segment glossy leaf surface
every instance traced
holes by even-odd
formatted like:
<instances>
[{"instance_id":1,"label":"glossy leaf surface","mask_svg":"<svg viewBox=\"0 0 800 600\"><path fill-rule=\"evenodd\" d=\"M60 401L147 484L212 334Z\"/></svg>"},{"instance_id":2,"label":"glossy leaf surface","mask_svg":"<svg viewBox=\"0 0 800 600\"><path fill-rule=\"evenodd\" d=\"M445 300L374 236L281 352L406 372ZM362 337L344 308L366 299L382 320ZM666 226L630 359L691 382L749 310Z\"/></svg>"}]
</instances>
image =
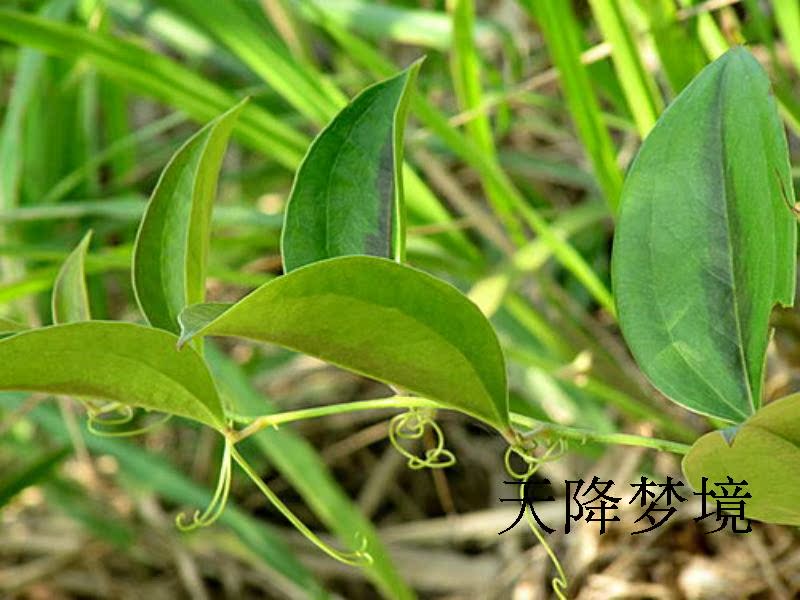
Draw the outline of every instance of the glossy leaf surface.
<instances>
[{"instance_id":1,"label":"glossy leaf surface","mask_svg":"<svg viewBox=\"0 0 800 600\"><path fill-rule=\"evenodd\" d=\"M422 272L387 259L371 257L342 257L312 264L267 283L233 306L209 304L190 307L181 316L183 343L198 335L234 336L278 344L322 359L347 369L416 393L499 426L505 426L508 421L506 378L504 359L493 329L477 307L452 286Z\"/></svg>"},{"instance_id":2,"label":"glossy leaf surface","mask_svg":"<svg viewBox=\"0 0 800 600\"><path fill-rule=\"evenodd\" d=\"M185 306L204 301L211 216L219 172L229 138L239 113L245 104L245 100L205 126L177 151L165 169L148 204L139 229L134 251L133 278L137 299L145 316L153 326L174 332L178 331L177 316Z\"/></svg>"},{"instance_id":3,"label":"glossy leaf surface","mask_svg":"<svg viewBox=\"0 0 800 600\"><path fill-rule=\"evenodd\" d=\"M721 430L709 433L700 438L683 460L683 470L691 485L698 491L701 487L702 476L708 478L707 489L711 489L711 483L720 481L726 482L729 475L736 481L746 480L748 485L742 489L742 493L749 492L753 498L745 500L745 513L747 517L767 522L800 526L800 472L797 468L800 458L800 395L796 394L767 405L728 436L733 438L730 444Z\"/></svg>"},{"instance_id":4,"label":"glossy leaf surface","mask_svg":"<svg viewBox=\"0 0 800 600\"><path fill-rule=\"evenodd\" d=\"M41 392L107 400L193 419L217 429L225 428L223 410L213 381L204 362L193 349L176 350L176 336L163 331L130 323L93 321L53 326L26 331L0 340L0 390Z\"/></svg>"},{"instance_id":5,"label":"glossy leaf surface","mask_svg":"<svg viewBox=\"0 0 800 600\"><path fill-rule=\"evenodd\" d=\"M627 177L614 243L612 277L621 329L640 367L663 393L686 408L733 422L745 420L760 404L769 315L775 303L792 304L794 292L796 223L782 196L792 192L786 141L766 74L747 50L735 48L704 69L664 113L642 147Z\"/></svg>"},{"instance_id":6,"label":"glossy leaf surface","mask_svg":"<svg viewBox=\"0 0 800 600\"><path fill-rule=\"evenodd\" d=\"M286 272L310 263L342 255L364 254L392 258L402 255L404 232L402 197L402 140L409 93L420 65L419 61L396 76L367 88L342 110L314 141L300 167L287 205L281 248Z\"/></svg>"}]
</instances>

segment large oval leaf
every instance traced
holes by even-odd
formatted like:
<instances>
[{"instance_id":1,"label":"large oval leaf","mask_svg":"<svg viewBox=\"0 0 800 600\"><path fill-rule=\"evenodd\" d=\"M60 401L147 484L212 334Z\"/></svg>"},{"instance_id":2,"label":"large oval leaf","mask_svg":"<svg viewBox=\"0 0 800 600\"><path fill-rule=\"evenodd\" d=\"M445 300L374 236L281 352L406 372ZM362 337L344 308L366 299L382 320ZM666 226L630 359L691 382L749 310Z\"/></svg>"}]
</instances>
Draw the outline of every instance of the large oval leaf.
<instances>
[{"instance_id":1,"label":"large oval leaf","mask_svg":"<svg viewBox=\"0 0 800 600\"><path fill-rule=\"evenodd\" d=\"M765 72L745 49L733 49L705 69L666 110L643 145L627 177L614 242L612 275L620 326L637 362L656 387L676 402L691 410L735 422L743 421L760 405L769 313L776 302L788 305L793 302L795 269L795 222L782 197L782 188L792 191L786 142Z\"/></svg>"},{"instance_id":2,"label":"large oval leaf","mask_svg":"<svg viewBox=\"0 0 800 600\"><path fill-rule=\"evenodd\" d=\"M228 335L274 343L315 356L344 368L425 396L499 426L508 425L506 377L504 358L492 327L476 306L452 286L418 270L384 259L364 256L335 258L309 265L267 283L233 306L207 304L191 307L181 315L182 343L197 335Z\"/></svg>"},{"instance_id":3,"label":"large oval leaf","mask_svg":"<svg viewBox=\"0 0 800 600\"><path fill-rule=\"evenodd\" d=\"M246 99L207 125L185 143L176 153L165 168L148 204L141 222L134 249L133 266L133 284L137 300L145 317L153 326L174 332L178 331L177 317L182 309L191 304L202 302L205 297L205 280L210 233L210 222L218 175L230 135L238 115L246 103Z\"/></svg>"},{"instance_id":4,"label":"large oval leaf","mask_svg":"<svg viewBox=\"0 0 800 600\"><path fill-rule=\"evenodd\" d=\"M367 88L340 112L313 142L298 171L286 209L281 245L284 268L287 272L313 262L338 256L363 254L391 258L402 256L404 239L402 195L402 141L409 92L420 66L418 62L396 76Z\"/></svg>"},{"instance_id":5,"label":"large oval leaf","mask_svg":"<svg viewBox=\"0 0 800 600\"><path fill-rule=\"evenodd\" d=\"M750 493L753 498L746 500L745 516L766 522L800 526L800 471L797 467L800 462L800 394L796 394L768 404L732 433L717 431L705 435L696 442L684 459L682 466L687 479L695 489L700 489L702 477L709 477L709 483L726 480L728 475L736 481L746 480L748 484L743 490Z\"/></svg>"},{"instance_id":6,"label":"large oval leaf","mask_svg":"<svg viewBox=\"0 0 800 600\"><path fill-rule=\"evenodd\" d=\"M193 419L219 430L225 429L224 413L214 383L202 358L191 348L179 353L175 347L177 337L164 331L129 323L94 321L51 326L27 331L0 340L0 390L41 392L107 400Z\"/></svg>"}]
</instances>

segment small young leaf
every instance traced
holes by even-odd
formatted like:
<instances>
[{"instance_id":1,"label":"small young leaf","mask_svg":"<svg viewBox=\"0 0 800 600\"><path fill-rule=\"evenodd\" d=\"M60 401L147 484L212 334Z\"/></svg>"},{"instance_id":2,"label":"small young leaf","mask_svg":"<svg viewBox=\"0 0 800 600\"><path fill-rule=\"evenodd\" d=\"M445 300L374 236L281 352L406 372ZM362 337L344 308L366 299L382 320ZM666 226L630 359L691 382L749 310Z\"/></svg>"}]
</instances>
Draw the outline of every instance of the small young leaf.
<instances>
[{"instance_id":1,"label":"small young leaf","mask_svg":"<svg viewBox=\"0 0 800 600\"><path fill-rule=\"evenodd\" d=\"M402 144L405 119L410 92L421 62L417 62L400 74L365 89L335 117L313 142L298 171L286 209L281 247L285 272L290 271L307 264L336 256L362 254L401 259L404 252L404 212L402 192Z\"/></svg>"},{"instance_id":2,"label":"small young leaf","mask_svg":"<svg viewBox=\"0 0 800 600\"><path fill-rule=\"evenodd\" d=\"M753 497L745 501L745 515L750 518L777 524L800 525L800 472L797 468L800 457L800 394L796 394L768 404L740 426L730 442L721 431L711 432L700 438L683 459L682 468L690 484L697 490L701 489L702 477L708 477L707 489L714 482L726 482L729 475L737 482L746 480L748 485L742 490Z\"/></svg>"},{"instance_id":3,"label":"small young leaf","mask_svg":"<svg viewBox=\"0 0 800 600\"><path fill-rule=\"evenodd\" d=\"M792 304L794 295L796 223L783 198L781 188L792 191L786 141L765 72L745 48L735 48L704 69L664 113L642 147L626 179L614 243L612 275L620 326L637 362L656 387L678 404L700 413L739 423L760 405L769 316L775 303Z\"/></svg>"},{"instance_id":4,"label":"small young leaf","mask_svg":"<svg viewBox=\"0 0 800 600\"><path fill-rule=\"evenodd\" d=\"M202 358L191 348L179 353L175 347L177 339L174 335L157 329L124 322L91 321L46 327L22 332L0 341L0 390L41 392L112 401L193 419L219 430L225 429L224 413L214 383Z\"/></svg>"},{"instance_id":5,"label":"small young leaf","mask_svg":"<svg viewBox=\"0 0 800 600\"><path fill-rule=\"evenodd\" d=\"M178 332L177 316L185 306L203 301L205 296L205 280L210 232L210 222L218 175L229 137L237 117L247 101L246 99L208 124L184 144L174 155L162 174L145 211L136 240L133 261L133 284L139 306L151 325L173 332Z\"/></svg>"},{"instance_id":6,"label":"small young leaf","mask_svg":"<svg viewBox=\"0 0 800 600\"><path fill-rule=\"evenodd\" d=\"M274 343L312 355L347 369L427 397L501 427L508 426L508 414L505 363L494 330L475 305L453 287L425 273L386 259L365 256L336 258L309 265L269 282L226 310L223 305L202 305L190 307L181 315L182 344L198 335L228 335Z\"/></svg>"},{"instance_id":7,"label":"small young leaf","mask_svg":"<svg viewBox=\"0 0 800 600\"><path fill-rule=\"evenodd\" d=\"M93 233L89 231L64 262L56 278L53 289L51 302L53 322L56 324L91 320L89 301L85 278L85 257Z\"/></svg>"}]
</instances>

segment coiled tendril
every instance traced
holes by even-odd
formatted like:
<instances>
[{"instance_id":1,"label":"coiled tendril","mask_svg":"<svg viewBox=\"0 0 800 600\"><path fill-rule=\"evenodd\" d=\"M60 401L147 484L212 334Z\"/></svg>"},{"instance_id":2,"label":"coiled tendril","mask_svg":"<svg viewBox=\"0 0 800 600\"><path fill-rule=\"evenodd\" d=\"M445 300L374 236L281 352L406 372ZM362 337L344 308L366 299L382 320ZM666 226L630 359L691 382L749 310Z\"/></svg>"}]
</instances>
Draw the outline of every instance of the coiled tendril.
<instances>
[{"instance_id":1,"label":"coiled tendril","mask_svg":"<svg viewBox=\"0 0 800 600\"><path fill-rule=\"evenodd\" d=\"M117 403L113 403L102 406L97 406L88 403L84 403L90 420L100 420L101 416L103 423L114 426L127 424L134 419L134 409L128 405Z\"/></svg>"},{"instance_id":2,"label":"coiled tendril","mask_svg":"<svg viewBox=\"0 0 800 600\"><path fill-rule=\"evenodd\" d=\"M455 455L444 447L445 442L443 430L434 420L430 412L426 410L421 410L413 408L392 418L389 428L389 438L391 443L400 454L407 458L408 467L415 470L425 468L444 468L454 465L456 461ZM401 444L400 440L418 440L424 436L426 427L430 427L435 439L434 447L425 450L424 457L417 456L408 450Z\"/></svg>"},{"instance_id":3,"label":"coiled tendril","mask_svg":"<svg viewBox=\"0 0 800 600\"><path fill-rule=\"evenodd\" d=\"M520 444L510 445L506 450L504 457L504 462L507 473L513 478L519 480L527 480L535 474L543 463L555 461L563 455L567 448L567 442L562 438L558 438L549 444L540 457L533 454L540 445L536 439L529 439L527 448ZM536 523L533 516L526 511L525 516L530 528L550 559L558 575L551 580L551 587L558 600L567 600L565 593L568 586L568 581L562 565L557 556ZM522 460L526 467L524 472L516 471L511 464L511 459L514 454ZM526 503L525 490L525 485L520 485L520 500Z\"/></svg>"},{"instance_id":4,"label":"coiled tendril","mask_svg":"<svg viewBox=\"0 0 800 600\"><path fill-rule=\"evenodd\" d=\"M101 407L95 407L89 404L85 404L88 416L87 428L92 434L102 437L126 437L144 434L165 423L170 419L172 415L166 414L142 427L134 429L107 429L107 427L118 427L128 424L134 419L135 412L132 406L118 403L114 403Z\"/></svg>"},{"instance_id":5,"label":"coiled tendril","mask_svg":"<svg viewBox=\"0 0 800 600\"><path fill-rule=\"evenodd\" d=\"M217 486L211 501L204 512L195 511L191 519L187 524L185 512L178 514L175 520L176 526L183 532L189 531L212 524L220 517L227 503L231 485L232 473L232 455L233 443L226 438Z\"/></svg>"}]
</instances>

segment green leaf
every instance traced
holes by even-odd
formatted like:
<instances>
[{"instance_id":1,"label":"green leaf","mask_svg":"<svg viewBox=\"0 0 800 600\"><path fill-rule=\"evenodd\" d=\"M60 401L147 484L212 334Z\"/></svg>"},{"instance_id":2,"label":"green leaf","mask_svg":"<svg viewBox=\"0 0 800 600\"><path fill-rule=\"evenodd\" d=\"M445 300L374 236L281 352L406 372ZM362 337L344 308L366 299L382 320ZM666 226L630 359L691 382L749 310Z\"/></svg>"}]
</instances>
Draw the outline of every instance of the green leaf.
<instances>
[{"instance_id":1,"label":"green leaf","mask_svg":"<svg viewBox=\"0 0 800 600\"><path fill-rule=\"evenodd\" d=\"M508 425L506 377L504 358L492 327L476 306L453 287L429 275L386 259L371 257L341 257L309 265L265 284L231 307L217 304L189 307L181 316L181 344L198 335L235 336L273 343L315 356L344 368L427 397L500 427Z\"/></svg>"},{"instance_id":2,"label":"green leaf","mask_svg":"<svg viewBox=\"0 0 800 600\"><path fill-rule=\"evenodd\" d=\"M794 394L767 405L739 427L730 443L722 431L708 433L699 439L684 458L682 465L683 471L692 486L700 490L702 477L710 479L707 485L719 481L727 481L727 475L738 481L746 480L748 484L742 491L751 493L752 498L745 501L745 515L750 518L777 524L800 525L800 471L796 468L800 458L800 394Z\"/></svg>"},{"instance_id":3,"label":"green leaf","mask_svg":"<svg viewBox=\"0 0 800 600\"><path fill-rule=\"evenodd\" d=\"M440 111L419 93L412 98L412 107L416 116L456 155L477 171L486 190L492 190L503 194L511 205L516 208L532 230L552 249L555 258L583 284L601 305L610 312L614 312L613 300L605 285L574 247L554 232L542 214L528 202L496 160L487 155L464 134L450 123L446 115ZM326 20L325 29L350 55L379 76L386 75L394 70L392 63L371 46Z\"/></svg>"},{"instance_id":4,"label":"green leaf","mask_svg":"<svg viewBox=\"0 0 800 600\"><path fill-rule=\"evenodd\" d=\"M216 191L218 175L230 135L237 117L248 100L244 100L212 121L191 138L176 152L163 172L150 200L140 225L135 245L133 263L133 284L139 306L151 325L174 332L178 332L177 315L188 305L203 302L205 295L205 282L210 236L211 215Z\"/></svg>"},{"instance_id":5,"label":"green leaf","mask_svg":"<svg viewBox=\"0 0 800 600\"><path fill-rule=\"evenodd\" d=\"M86 253L93 233L89 231L74 250L69 255L64 262L57 276L53 287L52 298L52 316L54 324L91 320L89 300L85 277L85 261Z\"/></svg>"},{"instance_id":6,"label":"green leaf","mask_svg":"<svg viewBox=\"0 0 800 600\"><path fill-rule=\"evenodd\" d=\"M665 112L643 145L627 177L614 243L612 277L621 329L639 365L656 387L678 404L696 412L739 423L760 405L769 316L774 303L792 304L794 293L796 223L782 196L782 187L793 198L786 142L766 74L747 51L737 47L706 67Z\"/></svg>"},{"instance_id":7,"label":"green leaf","mask_svg":"<svg viewBox=\"0 0 800 600\"><path fill-rule=\"evenodd\" d=\"M107 400L193 419L219 430L225 429L224 412L213 381L204 362L194 350L176 351L176 336L163 331L130 323L93 321L52 326L26 331L0 341L0 390L38 392Z\"/></svg>"},{"instance_id":8,"label":"green leaf","mask_svg":"<svg viewBox=\"0 0 800 600\"><path fill-rule=\"evenodd\" d=\"M365 89L335 117L313 142L298 171L286 209L281 248L285 272L316 261L343 255L363 254L393 258L403 256L405 234L402 180L402 141L409 94L421 63L417 62L400 74Z\"/></svg>"}]
</instances>

